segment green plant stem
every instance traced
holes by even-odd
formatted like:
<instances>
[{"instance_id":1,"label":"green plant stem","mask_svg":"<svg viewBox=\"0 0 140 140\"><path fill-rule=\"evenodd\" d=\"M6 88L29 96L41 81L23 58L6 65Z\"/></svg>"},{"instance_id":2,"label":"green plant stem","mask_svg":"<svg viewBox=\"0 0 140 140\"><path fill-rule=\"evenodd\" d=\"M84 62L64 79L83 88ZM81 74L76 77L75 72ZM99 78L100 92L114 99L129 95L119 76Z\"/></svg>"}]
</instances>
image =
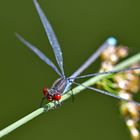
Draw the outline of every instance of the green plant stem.
<instances>
[{"instance_id":1,"label":"green plant stem","mask_svg":"<svg viewBox=\"0 0 140 140\"><path fill-rule=\"evenodd\" d=\"M0 131L0 138L6 135L22 125L26 123L36 117L45 112L44 110L46 109L46 111L47 111L55 107L55 104L52 102L49 103L45 105L45 106L38 109L28 115L24 117L12 124ZM72 88L73 94L74 95L75 95L84 90L86 88L84 87L85 86L89 86L93 85L99 81L100 80L108 76L110 74L105 74L103 75L96 76L92 78L91 78L85 82L81 84L84 85L84 86L83 86L78 86L73 89ZM118 70L123 69L130 66L130 65L134 64L138 62L140 62L140 53L139 53L135 55L122 62L115 66L114 70ZM71 91L68 92L64 95L63 96L61 100L59 101L62 102L68 99L71 95Z\"/></svg>"}]
</instances>

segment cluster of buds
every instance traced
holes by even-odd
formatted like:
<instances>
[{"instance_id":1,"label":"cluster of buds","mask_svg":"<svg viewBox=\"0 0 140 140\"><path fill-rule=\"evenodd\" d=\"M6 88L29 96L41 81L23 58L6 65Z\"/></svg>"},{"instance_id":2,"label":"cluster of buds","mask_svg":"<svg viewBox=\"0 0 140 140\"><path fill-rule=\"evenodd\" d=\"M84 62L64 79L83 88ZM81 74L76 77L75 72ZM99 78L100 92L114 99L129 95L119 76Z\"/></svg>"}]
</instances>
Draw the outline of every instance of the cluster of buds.
<instances>
[{"instance_id":1,"label":"cluster of buds","mask_svg":"<svg viewBox=\"0 0 140 140\"><path fill-rule=\"evenodd\" d=\"M131 71L120 72L116 74L112 74L114 75L110 77L109 78L99 82L97 85L98 86L107 90L110 92L115 91L113 92L118 94L117 95L125 99L129 100L133 100L134 93L137 93L140 87L140 79L138 75L140 74L140 70L129 70ZM140 107L138 107L135 103L131 102L126 102L122 101L120 104L120 108L121 112L125 119L126 125L127 125L133 140L140 140L140 134L138 129L139 125L138 124L140 121ZM119 45L121 46L109 46L101 55L102 62L101 65L100 72L108 71L113 70L114 67L117 62L121 60L119 59L125 58L128 54L128 48L125 46ZM134 65L130 67L139 67L140 65L140 64L134 64ZM108 87L106 88L104 87L105 83ZM104 82L107 81L106 83ZM109 87L108 85L109 82Z\"/></svg>"}]
</instances>

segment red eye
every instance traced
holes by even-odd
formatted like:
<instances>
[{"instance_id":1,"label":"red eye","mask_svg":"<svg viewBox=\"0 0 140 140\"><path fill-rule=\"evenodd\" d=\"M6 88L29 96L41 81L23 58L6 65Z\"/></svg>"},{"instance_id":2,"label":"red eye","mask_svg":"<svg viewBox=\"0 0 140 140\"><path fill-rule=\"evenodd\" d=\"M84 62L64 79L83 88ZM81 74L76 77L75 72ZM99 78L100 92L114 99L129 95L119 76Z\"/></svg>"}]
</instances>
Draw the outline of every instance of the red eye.
<instances>
[{"instance_id":1,"label":"red eye","mask_svg":"<svg viewBox=\"0 0 140 140\"><path fill-rule=\"evenodd\" d=\"M60 101L59 100L61 99L61 95L59 94L54 94L53 99L54 100Z\"/></svg>"},{"instance_id":2,"label":"red eye","mask_svg":"<svg viewBox=\"0 0 140 140\"><path fill-rule=\"evenodd\" d=\"M48 88L45 87L44 86L43 91L44 96L48 95Z\"/></svg>"}]
</instances>

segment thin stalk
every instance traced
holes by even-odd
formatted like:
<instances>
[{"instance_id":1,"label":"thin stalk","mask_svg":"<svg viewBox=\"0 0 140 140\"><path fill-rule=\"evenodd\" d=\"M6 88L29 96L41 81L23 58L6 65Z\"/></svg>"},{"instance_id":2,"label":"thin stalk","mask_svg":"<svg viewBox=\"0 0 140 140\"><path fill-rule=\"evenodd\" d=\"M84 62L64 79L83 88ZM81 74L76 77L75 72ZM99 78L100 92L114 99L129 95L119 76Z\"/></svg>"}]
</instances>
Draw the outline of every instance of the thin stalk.
<instances>
[{"instance_id":1,"label":"thin stalk","mask_svg":"<svg viewBox=\"0 0 140 140\"><path fill-rule=\"evenodd\" d=\"M14 130L19 127L36 117L40 115L46 111L48 111L56 106L55 105L53 102L51 102L45 105L45 106L38 109L24 117L12 124L5 128L0 131L0 138L1 138L6 135L13 131ZM130 66L131 65L136 63L140 61L140 53L137 54L120 63L114 67L114 70L120 70ZM92 78L91 78L85 82L83 83L82 84L82 85L89 86L93 85L99 81L100 80L108 76L110 74L107 74L103 75L99 75ZM87 89L83 86L78 86L73 89L72 88L73 94L74 95L75 95L84 90L85 89ZM63 102L69 98L70 98L71 94L71 91L67 92L64 96L63 94L61 101L60 99L60 102Z\"/></svg>"}]
</instances>

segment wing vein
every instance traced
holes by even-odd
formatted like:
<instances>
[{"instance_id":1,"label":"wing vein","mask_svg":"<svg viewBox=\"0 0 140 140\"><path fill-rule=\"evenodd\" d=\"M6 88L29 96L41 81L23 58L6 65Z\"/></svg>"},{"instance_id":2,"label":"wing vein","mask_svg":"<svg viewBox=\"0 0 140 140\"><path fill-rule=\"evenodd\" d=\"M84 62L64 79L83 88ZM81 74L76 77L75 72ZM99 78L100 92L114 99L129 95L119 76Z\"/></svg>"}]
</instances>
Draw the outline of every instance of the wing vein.
<instances>
[{"instance_id":1,"label":"wing vein","mask_svg":"<svg viewBox=\"0 0 140 140\"><path fill-rule=\"evenodd\" d=\"M37 1L38 0L34 0L34 3L39 16L44 28L47 35L52 48L57 62L60 68L62 75L64 76L63 62L63 58L61 49L55 34L48 20L43 11L39 5Z\"/></svg>"},{"instance_id":2,"label":"wing vein","mask_svg":"<svg viewBox=\"0 0 140 140\"><path fill-rule=\"evenodd\" d=\"M52 68L58 75L62 76L58 69L57 68L49 58L45 56L42 52L33 45L24 39L23 37L16 33L16 37L25 45L30 49L42 60Z\"/></svg>"}]
</instances>

